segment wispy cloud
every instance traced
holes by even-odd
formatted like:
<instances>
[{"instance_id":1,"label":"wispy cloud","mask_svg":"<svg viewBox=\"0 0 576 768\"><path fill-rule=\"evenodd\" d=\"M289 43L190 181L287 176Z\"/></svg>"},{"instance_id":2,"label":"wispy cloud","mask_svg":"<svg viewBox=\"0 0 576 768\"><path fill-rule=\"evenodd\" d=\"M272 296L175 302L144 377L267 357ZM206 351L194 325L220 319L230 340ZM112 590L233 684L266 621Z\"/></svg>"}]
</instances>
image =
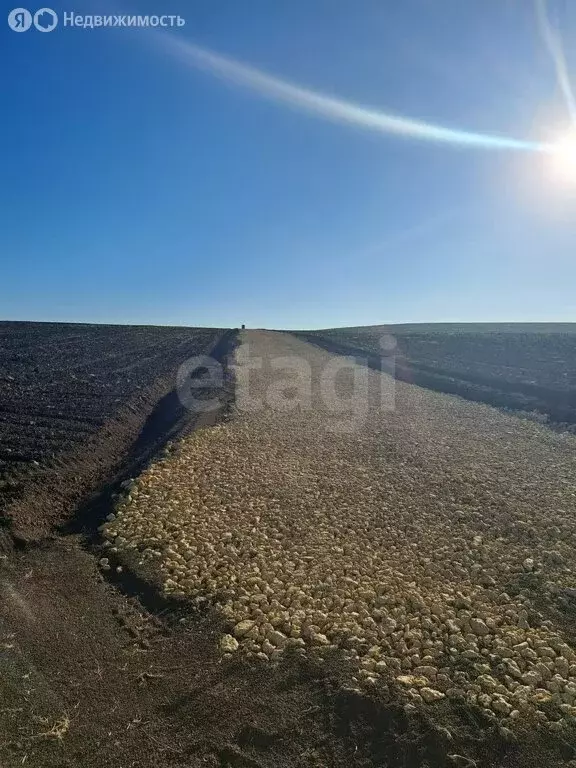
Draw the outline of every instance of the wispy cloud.
<instances>
[{"instance_id":1,"label":"wispy cloud","mask_svg":"<svg viewBox=\"0 0 576 768\"><path fill-rule=\"evenodd\" d=\"M410 138L488 149L531 151L552 151L551 145L509 137L465 131L391 114L317 92L271 75L263 71L178 38L165 38L168 51L186 63L232 83L249 89L267 99L285 104L337 123L361 127L370 130Z\"/></svg>"},{"instance_id":2,"label":"wispy cloud","mask_svg":"<svg viewBox=\"0 0 576 768\"><path fill-rule=\"evenodd\" d=\"M571 86L569 73L561 38L558 32L553 29L548 16L546 0L535 0L537 21L542 38L553 61L559 87L564 97L569 114L576 129L576 100Z\"/></svg>"}]
</instances>

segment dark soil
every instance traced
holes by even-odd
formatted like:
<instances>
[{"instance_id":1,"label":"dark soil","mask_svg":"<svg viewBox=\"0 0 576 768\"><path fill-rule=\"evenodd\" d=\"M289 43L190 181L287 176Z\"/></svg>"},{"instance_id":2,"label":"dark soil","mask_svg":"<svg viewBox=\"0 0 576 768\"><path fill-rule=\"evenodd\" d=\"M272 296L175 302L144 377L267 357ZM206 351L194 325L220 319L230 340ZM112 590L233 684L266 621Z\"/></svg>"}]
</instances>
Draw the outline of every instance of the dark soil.
<instances>
[{"instance_id":1,"label":"dark soil","mask_svg":"<svg viewBox=\"0 0 576 768\"><path fill-rule=\"evenodd\" d=\"M223 626L209 606L199 612L185 603L162 598L150 583L127 571L102 573L98 566L98 525L109 511L122 482L165 448L169 439L224 417L233 393L227 378L220 411L198 418L181 407L173 392L173 376L162 375L147 387L141 411L123 410L105 423L88 446L69 452L58 473L46 468L42 485L32 471L28 477L14 517L17 546L0 557L0 765L64 768L80 766L206 768L339 768L487 766L565 766L576 751L562 740L551 740L537 732L524 734L519 741L510 742L477 711L453 703L406 713L393 686L372 697L346 689L346 667L337 655L321 664L288 656L279 668L221 660L217 642ZM233 334L220 335L212 353L225 362L234 344Z\"/></svg>"},{"instance_id":2,"label":"dark soil","mask_svg":"<svg viewBox=\"0 0 576 768\"><path fill-rule=\"evenodd\" d=\"M187 358L207 350L223 332L217 329L141 326L87 325L52 323L0 322L0 469L18 462L46 461L84 441L86 436L94 433L123 406L136 397L145 395L146 388Z\"/></svg>"},{"instance_id":3,"label":"dark soil","mask_svg":"<svg viewBox=\"0 0 576 768\"><path fill-rule=\"evenodd\" d=\"M567 431L576 431L576 324L437 324L439 325L375 326L294 332L298 337L334 353L355 357L358 362L392 373L397 379L495 406L520 412ZM394 346L391 351L381 349L381 339L393 337Z\"/></svg>"},{"instance_id":4,"label":"dark soil","mask_svg":"<svg viewBox=\"0 0 576 768\"><path fill-rule=\"evenodd\" d=\"M36 540L50 534L55 524L70 518L70 512L87 494L118 472L118 460L125 463L129 451L133 460L155 446L158 432L166 440L185 415L174 391L177 369L188 358L201 354L220 354L230 332L214 329L113 326L0 322L0 523L10 524L14 536L21 540Z\"/></svg>"}]
</instances>

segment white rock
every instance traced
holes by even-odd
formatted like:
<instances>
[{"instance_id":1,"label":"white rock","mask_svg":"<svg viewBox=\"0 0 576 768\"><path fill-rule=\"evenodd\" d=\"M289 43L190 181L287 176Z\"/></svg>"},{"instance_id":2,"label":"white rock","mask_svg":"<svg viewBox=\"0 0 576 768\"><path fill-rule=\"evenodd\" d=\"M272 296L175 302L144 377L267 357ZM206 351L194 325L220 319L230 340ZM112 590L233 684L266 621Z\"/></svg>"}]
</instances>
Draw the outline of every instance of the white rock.
<instances>
[{"instance_id":1,"label":"white rock","mask_svg":"<svg viewBox=\"0 0 576 768\"><path fill-rule=\"evenodd\" d=\"M505 715L507 715L511 712L512 708L504 698L500 696L495 696L492 700L491 707L498 713Z\"/></svg>"},{"instance_id":2,"label":"white rock","mask_svg":"<svg viewBox=\"0 0 576 768\"><path fill-rule=\"evenodd\" d=\"M229 634L224 634L220 641L220 648L223 652L230 653L237 651L239 647L239 643L233 636Z\"/></svg>"},{"instance_id":3,"label":"white rock","mask_svg":"<svg viewBox=\"0 0 576 768\"><path fill-rule=\"evenodd\" d=\"M419 676L423 676L431 680L435 679L437 675L438 671L436 667L429 665L422 665L424 666L419 666L414 669L414 674Z\"/></svg>"},{"instance_id":4,"label":"white rock","mask_svg":"<svg viewBox=\"0 0 576 768\"><path fill-rule=\"evenodd\" d=\"M486 624L483 620L479 618L474 617L470 619L470 625L471 631L475 634L479 636L484 636L490 633L490 630Z\"/></svg>"},{"instance_id":5,"label":"white rock","mask_svg":"<svg viewBox=\"0 0 576 768\"><path fill-rule=\"evenodd\" d=\"M233 631L235 636L239 638L249 633L255 626L255 621L249 620L243 620L236 624Z\"/></svg>"},{"instance_id":6,"label":"white rock","mask_svg":"<svg viewBox=\"0 0 576 768\"><path fill-rule=\"evenodd\" d=\"M288 637L281 632L277 630L273 630L267 633L267 638L271 644L278 648L284 648L288 641Z\"/></svg>"},{"instance_id":7,"label":"white rock","mask_svg":"<svg viewBox=\"0 0 576 768\"><path fill-rule=\"evenodd\" d=\"M445 698L445 694L437 690L427 687L423 687L418 690L420 694L426 703L430 703Z\"/></svg>"}]
</instances>

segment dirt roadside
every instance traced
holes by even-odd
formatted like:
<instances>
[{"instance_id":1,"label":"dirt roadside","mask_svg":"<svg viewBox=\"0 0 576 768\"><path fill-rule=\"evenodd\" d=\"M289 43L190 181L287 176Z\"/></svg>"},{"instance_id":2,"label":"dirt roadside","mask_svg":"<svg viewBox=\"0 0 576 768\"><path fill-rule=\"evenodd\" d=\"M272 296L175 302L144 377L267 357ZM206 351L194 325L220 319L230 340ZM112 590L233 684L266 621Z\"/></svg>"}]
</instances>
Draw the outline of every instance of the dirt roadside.
<instances>
[{"instance_id":1,"label":"dirt roadside","mask_svg":"<svg viewBox=\"0 0 576 768\"><path fill-rule=\"evenodd\" d=\"M166 374L126 406L81 448L28 476L24 493L10 506L10 524L0 529L0 747L0 765L89 765L93 751L105 749L119 721L130 733L116 732L116 741L125 734L126 760L117 746L112 748L114 765L157 763L132 762L135 746L141 739L133 729L138 725L148 682L175 675L176 648L165 653L164 642L155 657L168 672L150 672L155 666L152 641L170 634L162 622L136 600L125 597L123 585L113 586L104 581L97 567L94 545L98 527L123 481L139 472L172 439L225 417L234 391L227 379L219 410L195 416L183 407L174 388L174 377ZM226 366L235 344L235 332L226 332L208 352ZM120 691L130 689L129 702ZM127 581L126 593L135 589Z\"/></svg>"},{"instance_id":2,"label":"dirt roadside","mask_svg":"<svg viewBox=\"0 0 576 768\"><path fill-rule=\"evenodd\" d=\"M44 465L29 465L21 479L22 490L3 512L3 524L0 528L0 550L10 551L10 538L19 547L51 537L56 526L65 525L78 518L80 506L85 507L93 501L93 494L99 495L104 488L111 486L136 473L170 440L193 429L199 424L210 424L220 415L215 412L194 416L182 405L175 390L176 369L182 359L172 358L167 362L166 370L143 389L139 388L133 396L121 405L96 433L87 437L84 443ZM234 348L236 336L235 331L225 331L206 349L199 348L195 353L207 354L220 361L224 361ZM231 387L227 385L226 392L231 393Z\"/></svg>"},{"instance_id":3,"label":"dirt roadside","mask_svg":"<svg viewBox=\"0 0 576 768\"><path fill-rule=\"evenodd\" d=\"M440 727L420 713L407 714L394 700L393 690L387 698L371 699L339 687L338 680L343 671L336 662L321 669L289 659L278 669L235 663L221 664L217 641L221 630L210 614L151 611L100 576L94 556L83 550L78 536L68 536L47 547L20 554L3 575L3 601L0 634L2 690L0 764L10 767L24 765L60 768L109 765L118 768L149 766L264 768L303 766L346 768L350 766L562 766L572 754L570 746L553 755L541 743L505 744L491 725L473 719L468 711L446 713L448 729Z\"/></svg>"}]
</instances>

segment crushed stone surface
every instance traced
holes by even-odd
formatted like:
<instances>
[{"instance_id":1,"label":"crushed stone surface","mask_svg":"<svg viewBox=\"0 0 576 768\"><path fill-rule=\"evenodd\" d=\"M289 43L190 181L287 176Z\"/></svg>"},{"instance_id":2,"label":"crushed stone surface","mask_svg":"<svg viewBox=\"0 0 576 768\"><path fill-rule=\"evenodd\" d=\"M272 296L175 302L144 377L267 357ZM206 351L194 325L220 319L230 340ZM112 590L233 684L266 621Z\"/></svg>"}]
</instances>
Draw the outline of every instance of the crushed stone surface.
<instances>
[{"instance_id":1,"label":"crushed stone surface","mask_svg":"<svg viewBox=\"0 0 576 768\"><path fill-rule=\"evenodd\" d=\"M576 655L567 631L545 607L568 604L576 593L576 438L486 406L393 380L389 375L357 366L286 334L247 330L237 353L237 404L232 420L184 438L172 452L142 473L103 530L111 553L131 552L161 568L165 592L213 602L226 617L229 629L219 644L224 655L242 654L269 664L287 651L318 656L339 649L356 663L355 685L374 687L393 679L410 703L430 705L446 697L475 704L507 728L534 720L557 732L576 721ZM334 386L334 370L348 364Z\"/></svg>"}]
</instances>

